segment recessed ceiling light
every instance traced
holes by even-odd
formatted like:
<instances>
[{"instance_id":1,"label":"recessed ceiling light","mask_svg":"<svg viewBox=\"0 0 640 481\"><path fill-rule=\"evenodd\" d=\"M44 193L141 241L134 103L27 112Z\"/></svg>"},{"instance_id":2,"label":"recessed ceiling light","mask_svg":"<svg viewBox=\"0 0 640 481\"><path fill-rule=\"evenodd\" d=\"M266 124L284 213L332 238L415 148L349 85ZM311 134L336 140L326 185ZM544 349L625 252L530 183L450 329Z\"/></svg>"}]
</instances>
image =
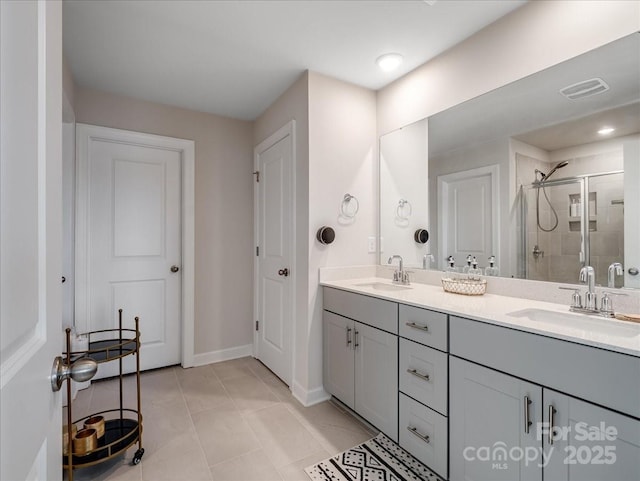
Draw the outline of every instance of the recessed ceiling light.
<instances>
[{"instance_id":1,"label":"recessed ceiling light","mask_svg":"<svg viewBox=\"0 0 640 481\"><path fill-rule=\"evenodd\" d=\"M382 55L375 60L380 69L386 72L394 71L403 61L403 56L397 53L388 53L383 55Z\"/></svg>"},{"instance_id":2,"label":"recessed ceiling light","mask_svg":"<svg viewBox=\"0 0 640 481\"><path fill-rule=\"evenodd\" d=\"M598 131L598 134L603 135L607 135L615 131L615 129L610 127L606 127L601 129Z\"/></svg>"}]
</instances>

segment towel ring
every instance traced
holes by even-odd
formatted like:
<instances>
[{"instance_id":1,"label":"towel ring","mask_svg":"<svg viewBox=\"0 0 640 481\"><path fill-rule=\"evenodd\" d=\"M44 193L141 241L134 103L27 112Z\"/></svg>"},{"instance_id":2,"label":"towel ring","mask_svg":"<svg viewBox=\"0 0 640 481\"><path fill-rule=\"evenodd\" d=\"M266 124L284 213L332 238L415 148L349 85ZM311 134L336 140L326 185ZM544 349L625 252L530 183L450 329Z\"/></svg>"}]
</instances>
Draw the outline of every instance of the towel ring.
<instances>
[{"instance_id":1,"label":"towel ring","mask_svg":"<svg viewBox=\"0 0 640 481\"><path fill-rule=\"evenodd\" d=\"M359 210L359 203L358 199L354 196L346 192L342 201L340 209L343 216L347 218L354 218ZM354 209L350 209L351 201L354 201L355 207Z\"/></svg>"},{"instance_id":2,"label":"towel ring","mask_svg":"<svg viewBox=\"0 0 640 481\"><path fill-rule=\"evenodd\" d=\"M397 217L404 220L408 220L408 219L412 214L412 207L409 201L404 199L400 199L398 203L397 209L396 212ZM408 206L408 212L405 216L405 206Z\"/></svg>"}]
</instances>

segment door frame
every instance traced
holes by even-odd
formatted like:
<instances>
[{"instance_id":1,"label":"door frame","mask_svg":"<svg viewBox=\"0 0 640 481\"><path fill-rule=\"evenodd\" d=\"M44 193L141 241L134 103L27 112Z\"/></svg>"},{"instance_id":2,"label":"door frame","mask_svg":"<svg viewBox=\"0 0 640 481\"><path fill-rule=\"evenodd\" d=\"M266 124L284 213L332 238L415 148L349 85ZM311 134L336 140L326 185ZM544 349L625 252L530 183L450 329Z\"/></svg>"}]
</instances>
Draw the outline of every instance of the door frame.
<instances>
[{"instance_id":1,"label":"door frame","mask_svg":"<svg viewBox=\"0 0 640 481\"><path fill-rule=\"evenodd\" d=\"M495 164L487 166L481 167L443 175L437 176L438 244L438 268L444 267L445 259L445 248L448 242L449 211L448 194L449 184L452 182L469 178L489 175L491 180L492 195L492 245L495 255L500 256L500 199L499 164Z\"/></svg>"},{"instance_id":2,"label":"door frame","mask_svg":"<svg viewBox=\"0 0 640 481\"><path fill-rule=\"evenodd\" d=\"M291 389L295 378L296 332L296 324L294 320L296 316L297 275L296 262L296 224L297 209L296 194L296 122L293 118L283 126L260 143L254 149L254 171L259 171L259 161L260 155L281 140L289 136L291 140L291 163L290 182L292 209L292 224L290 241L291 251L291 271L290 275L291 283L291 315L288 321L291 332L290 349L291 377L289 389ZM259 281L260 277L259 258L254 251L254 323L259 320ZM254 247L259 246L259 185L254 176ZM259 358L259 333L253 326L253 357Z\"/></svg>"},{"instance_id":3,"label":"door frame","mask_svg":"<svg viewBox=\"0 0 640 481\"><path fill-rule=\"evenodd\" d=\"M181 364L185 368L194 366L194 342L195 236L195 141L138 132L77 123L76 128L76 223L75 238L76 242L75 259L75 322L80 331L88 330L89 308L87 287L89 272L88 258L89 246L89 176L88 163L89 143L93 140L99 140L171 150L181 154L181 199L182 203L181 216L182 282L181 305Z\"/></svg>"}]
</instances>

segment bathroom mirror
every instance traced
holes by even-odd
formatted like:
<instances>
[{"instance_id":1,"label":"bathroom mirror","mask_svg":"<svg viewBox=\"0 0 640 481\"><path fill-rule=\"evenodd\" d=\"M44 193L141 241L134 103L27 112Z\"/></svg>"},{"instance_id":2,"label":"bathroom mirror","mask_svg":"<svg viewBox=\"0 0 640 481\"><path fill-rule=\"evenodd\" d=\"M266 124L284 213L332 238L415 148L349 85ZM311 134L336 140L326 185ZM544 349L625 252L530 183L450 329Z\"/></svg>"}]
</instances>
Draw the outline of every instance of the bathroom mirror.
<instances>
[{"instance_id":1,"label":"bathroom mirror","mask_svg":"<svg viewBox=\"0 0 640 481\"><path fill-rule=\"evenodd\" d=\"M598 284L607 286L607 268L616 261L624 265L624 276L613 276L615 287L640 287L640 275L631 275L640 264L640 34L636 33L380 137L380 262L385 265L390 254L401 254L412 267L443 269L448 255L453 255L458 266L465 264L467 255L475 256L482 268L487 266L490 255L495 255L501 276L576 283L580 266L587 263L596 269ZM397 207L401 199L412 201L413 212L409 219L399 218ZM416 244L412 238L416 228L426 228L430 234L427 244ZM598 134L607 126L616 130Z\"/></svg>"}]
</instances>

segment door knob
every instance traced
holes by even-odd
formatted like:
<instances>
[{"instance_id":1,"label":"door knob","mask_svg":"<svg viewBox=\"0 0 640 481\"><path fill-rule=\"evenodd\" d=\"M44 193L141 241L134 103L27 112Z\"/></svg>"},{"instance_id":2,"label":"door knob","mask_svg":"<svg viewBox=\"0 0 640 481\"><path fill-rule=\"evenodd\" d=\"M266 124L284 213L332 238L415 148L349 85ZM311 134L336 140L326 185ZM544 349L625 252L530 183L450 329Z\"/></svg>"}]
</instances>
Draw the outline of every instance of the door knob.
<instances>
[{"instance_id":1,"label":"door knob","mask_svg":"<svg viewBox=\"0 0 640 481\"><path fill-rule=\"evenodd\" d=\"M175 273L179 271L179 267L175 265L173 265L172 267L171 265L170 271L173 273Z\"/></svg>"},{"instance_id":2,"label":"door knob","mask_svg":"<svg viewBox=\"0 0 640 481\"><path fill-rule=\"evenodd\" d=\"M279 275L282 276L287 277L289 275L289 271L288 268L283 268L285 269L280 269L278 272Z\"/></svg>"},{"instance_id":3,"label":"door knob","mask_svg":"<svg viewBox=\"0 0 640 481\"><path fill-rule=\"evenodd\" d=\"M70 378L77 382L82 382L90 380L96 374L98 367L97 362L91 358L85 357L79 359L69 365L67 365L62 357L58 356L54 360L50 377L51 381L52 389L55 392L59 391L64 381Z\"/></svg>"}]
</instances>

